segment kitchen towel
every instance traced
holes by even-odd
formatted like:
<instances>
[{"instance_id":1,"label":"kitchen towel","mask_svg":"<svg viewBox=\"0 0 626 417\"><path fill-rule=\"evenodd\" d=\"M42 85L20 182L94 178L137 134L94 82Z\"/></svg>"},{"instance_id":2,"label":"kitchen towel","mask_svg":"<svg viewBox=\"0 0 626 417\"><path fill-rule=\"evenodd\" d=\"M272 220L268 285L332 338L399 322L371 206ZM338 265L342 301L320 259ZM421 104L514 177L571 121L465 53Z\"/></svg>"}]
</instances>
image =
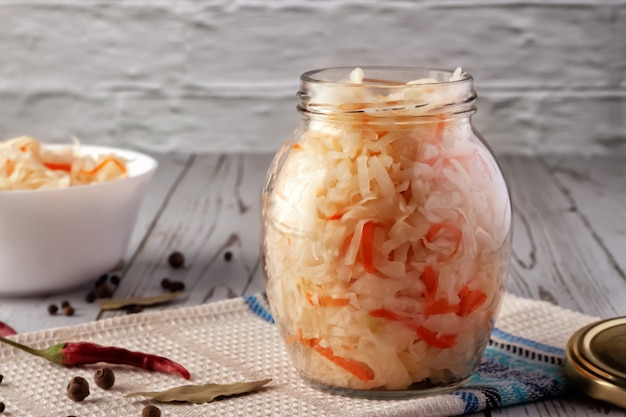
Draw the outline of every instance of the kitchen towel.
<instances>
[{"instance_id":1,"label":"kitchen towel","mask_svg":"<svg viewBox=\"0 0 626 417\"><path fill-rule=\"evenodd\" d=\"M373 400L346 397L316 390L302 381L291 366L264 296L258 294L192 307L175 308L117 317L80 325L16 335L15 340L39 348L66 341L88 341L166 356L186 366L192 374L192 383L228 383L271 378L272 382L259 392L197 405L183 403L169 404L156 403L166 416L300 416L375 417L418 416L453 416L555 397L565 393L566 383L562 368L566 341L579 328L598 319L543 302L524 299L506 293L495 330L478 369L464 387L446 394L401 400ZM6 345L0 345L0 372L5 376L0 388L0 400L6 404L6 411L16 416L53 416L78 415L86 417L109 416L138 416L145 405L152 403L148 398L123 396L131 392L161 390L190 383L177 376L144 371L122 366L112 366L116 376L116 385L106 392L92 383L90 396L79 404L69 400L64 392L67 382L74 376L82 376L91 382L98 365L72 368L60 367Z\"/></svg>"}]
</instances>

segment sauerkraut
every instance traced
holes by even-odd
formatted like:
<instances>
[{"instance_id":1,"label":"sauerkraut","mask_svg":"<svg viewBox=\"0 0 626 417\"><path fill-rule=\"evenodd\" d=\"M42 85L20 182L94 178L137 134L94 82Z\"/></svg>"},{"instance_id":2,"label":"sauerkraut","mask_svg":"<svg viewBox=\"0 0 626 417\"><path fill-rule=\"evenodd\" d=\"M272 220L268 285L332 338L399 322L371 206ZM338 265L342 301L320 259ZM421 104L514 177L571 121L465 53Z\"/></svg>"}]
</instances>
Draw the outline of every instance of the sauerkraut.
<instances>
[{"instance_id":1,"label":"sauerkraut","mask_svg":"<svg viewBox=\"0 0 626 417\"><path fill-rule=\"evenodd\" d=\"M466 86L453 84L442 94L436 80L416 80L381 97L380 88L356 90L324 87L314 93L318 102L340 106L344 103L368 103L360 112L346 116L332 114L307 116L305 126L275 159L263 197L264 254L269 302L295 364L305 378L326 386L359 390L400 390L451 385L465 380L476 366L488 341L503 290L510 249L511 212L507 188L494 158L473 132L468 117L433 115L408 124L402 116L426 116L443 105L462 101ZM400 102L381 122L367 113ZM364 83L364 73L357 68L346 81L346 85ZM462 80L465 74L457 69L448 81ZM428 106L406 106L417 99Z\"/></svg>"},{"instance_id":2,"label":"sauerkraut","mask_svg":"<svg viewBox=\"0 0 626 417\"><path fill-rule=\"evenodd\" d=\"M109 181L127 177L126 161L121 157L114 155L100 155L96 157L80 154L80 145L77 141L74 146L61 150L55 148L50 149L31 137L23 136L0 143L0 191L12 190L65 188L73 186Z\"/></svg>"}]
</instances>

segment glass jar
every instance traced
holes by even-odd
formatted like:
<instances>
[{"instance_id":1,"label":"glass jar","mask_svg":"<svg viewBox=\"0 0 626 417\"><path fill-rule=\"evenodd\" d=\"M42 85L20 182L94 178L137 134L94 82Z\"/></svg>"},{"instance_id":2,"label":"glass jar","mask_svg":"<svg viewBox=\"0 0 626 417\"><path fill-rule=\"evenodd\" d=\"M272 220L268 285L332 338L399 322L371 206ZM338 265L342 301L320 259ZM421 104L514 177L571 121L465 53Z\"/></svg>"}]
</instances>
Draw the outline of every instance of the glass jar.
<instances>
[{"instance_id":1,"label":"glass jar","mask_svg":"<svg viewBox=\"0 0 626 417\"><path fill-rule=\"evenodd\" d=\"M477 367L490 336L504 290L511 248L511 205L507 186L495 158L470 123L476 97L471 76L458 69L454 72L416 68L374 67L360 69L336 68L313 71L302 74L298 109L302 116L302 125L274 157L262 195L262 250L269 303L293 363L303 378L319 388L352 395L371 397L400 397L449 390L462 384Z\"/></svg>"}]
</instances>

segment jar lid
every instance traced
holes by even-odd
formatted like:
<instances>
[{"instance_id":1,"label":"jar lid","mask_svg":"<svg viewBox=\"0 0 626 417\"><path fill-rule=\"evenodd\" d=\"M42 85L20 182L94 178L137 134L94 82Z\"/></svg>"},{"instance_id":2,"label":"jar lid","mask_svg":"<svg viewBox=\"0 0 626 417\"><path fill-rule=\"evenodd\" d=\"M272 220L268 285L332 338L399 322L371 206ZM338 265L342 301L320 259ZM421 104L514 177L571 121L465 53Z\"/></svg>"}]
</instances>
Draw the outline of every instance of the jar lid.
<instances>
[{"instance_id":1,"label":"jar lid","mask_svg":"<svg viewBox=\"0 0 626 417\"><path fill-rule=\"evenodd\" d=\"M577 331L568 341L566 356L565 371L573 383L585 393L594 398L608 402L626 409L626 317L618 317L593 323Z\"/></svg>"}]
</instances>

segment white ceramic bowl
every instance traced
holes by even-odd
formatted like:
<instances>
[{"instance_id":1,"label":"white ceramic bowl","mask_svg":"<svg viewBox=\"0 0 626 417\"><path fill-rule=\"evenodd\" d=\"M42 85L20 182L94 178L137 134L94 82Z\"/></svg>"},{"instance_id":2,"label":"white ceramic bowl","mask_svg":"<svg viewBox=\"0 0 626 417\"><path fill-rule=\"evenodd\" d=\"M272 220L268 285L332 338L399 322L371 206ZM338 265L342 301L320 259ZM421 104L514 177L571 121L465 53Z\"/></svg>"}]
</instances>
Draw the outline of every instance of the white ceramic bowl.
<instances>
[{"instance_id":1,"label":"white ceramic bowl","mask_svg":"<svg viewBox=\"0 0 626 417\"><path fill-rule=\"evenodd\" d=\"M147 186L157 166L157 162L150 156L134 151L108 147L81 145L81 153L93 155L114 154L127 159L128 178L106 182L60 189L42 190L22 190L0 191L0 295L28 295L58 292L98 278L102 274L110 271L125 254ZM69 145L45 145L53 149L60 149Z\"/></svg>"}]
</instances>

